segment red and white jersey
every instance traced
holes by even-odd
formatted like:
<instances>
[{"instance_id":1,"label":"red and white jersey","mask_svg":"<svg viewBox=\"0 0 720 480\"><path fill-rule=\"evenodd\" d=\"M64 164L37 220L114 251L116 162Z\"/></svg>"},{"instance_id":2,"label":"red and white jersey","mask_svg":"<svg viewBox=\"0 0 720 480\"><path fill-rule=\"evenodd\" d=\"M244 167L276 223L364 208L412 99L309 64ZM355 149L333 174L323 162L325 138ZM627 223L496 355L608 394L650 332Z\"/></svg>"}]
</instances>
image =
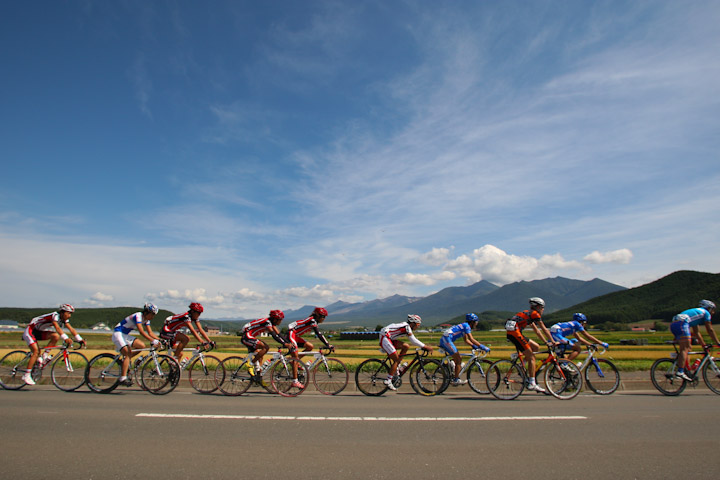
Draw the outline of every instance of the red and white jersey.
<instances>
[{"instance_id":1,"label":"red and white jersey","mask_svg":"<svg viewBox=\"0 0 720 480\"><path fill-rule=\"evenodd\" d=\"M273 325L269 318L262 318L260 319L254 320L244 325L242 331L244 336L251 338L255 338L262 332L270 330Z\"/></svg>"},{"instance_id":2,"label":"red and white jersey","mask_svg":"<svg viewBox=\"0 0 720 480\"><path fill-rule=\"evenodd\" d=\"M47 314L36 317L32 319L28 326L35 329L42 330L46 330L52 327L52 321L57 322L62 328L65 324L69 323L69 319L64 321L60 317L59 312L52 312Z\"/></svg>"},{"instance_id":3,"label":"red and white jersey","mask_svg":"<svg viewBox=\"0 0 720 480\"><path fill-rule=\"evenodd\" d=\"M419 347L424 347L425 345L417 339L414 335L411 327L408 322L401 323L391 324L383 328L380 332L380 338L386 337L393 341L402 336L408 336L409 340L415 345Z\"/></svg>"},{"instance_id":4,"label":"red and white jersey","mask_svg":"<svg viewBox=\"0 0 720 480\"><path fill-rule=\"evenodd\" d=\"M311 316L305 319L296 321L289 324L288 329L290 331L294 331L297 336L301 336L311 330L315 330L318 328L318 324L316 320L313 316Z\"/></svg>"},{"instance_id":5,"label":"red and white jersey","mask_svg":"<svg viewBox=\"0 0 720 480\"><path fill-rule=\"evenodd\" d=\"M190 313L186 312L181 314L170 316L165 319L162 331L167 333L174 332L181 328L190 324L191 320Z\"/></svg>"}]
</instances>

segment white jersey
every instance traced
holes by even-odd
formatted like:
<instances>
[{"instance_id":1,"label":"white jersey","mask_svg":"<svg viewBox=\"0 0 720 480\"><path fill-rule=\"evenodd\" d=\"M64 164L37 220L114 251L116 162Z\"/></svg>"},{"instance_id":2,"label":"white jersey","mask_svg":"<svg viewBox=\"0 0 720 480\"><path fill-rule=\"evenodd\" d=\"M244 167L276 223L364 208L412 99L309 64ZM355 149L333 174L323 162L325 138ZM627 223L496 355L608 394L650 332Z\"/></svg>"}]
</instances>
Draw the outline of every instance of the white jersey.
<instances>
[{"instance_id":1,"label":"white jersey","mask_svg":"<svg viewBox=\"0 0 720 480\"><path fill-rule=\"evenodd\" d=\"M426 346L416 338L408 322L402 322L404 323L391 324L383 328L380 332L380 339L387 338L394 341L401 336L407 336L411 343L421 348Z\"/></svg>"},{"instance_id":2,"label":"white jersey","mask_svg":"<svg viewBox=\"0 0 720 480\"><path fill-rule=\"evenodd\" d=\"M138 324L150 325L150 320L144 319L142 312L137 312L127 317L117 324L114 328L114 332L121 332L128 335L131 331L136 329Z\"/></svg>"}]
</instances>

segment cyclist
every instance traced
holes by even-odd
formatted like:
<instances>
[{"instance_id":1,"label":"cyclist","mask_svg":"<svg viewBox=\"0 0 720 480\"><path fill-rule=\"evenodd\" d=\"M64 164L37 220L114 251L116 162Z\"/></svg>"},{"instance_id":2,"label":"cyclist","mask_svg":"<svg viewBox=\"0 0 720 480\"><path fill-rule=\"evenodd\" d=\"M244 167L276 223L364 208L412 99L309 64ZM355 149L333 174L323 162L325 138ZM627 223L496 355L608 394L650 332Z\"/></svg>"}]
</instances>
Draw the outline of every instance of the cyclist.
<instances>
[{"instance_id":1,"label":"cyclist","mask_svg":"<svg viewBox=\"0 0 720 480\"><path fill-rule=\"evenodd\" d=\"M31 372L40 355L38 341L49 339L47 346L50 347L57 345L58 340L61 339L70 346L73 342L61 327L66 326L70 332L78 342L85 346L86 342L69 323L70 318L75 309L71 304L64 304L59 307L57 311L33 318L23 333L23 338L31 350L32 354L28 362L26 370L21 379L28 385L35 385ZM40 362L46 363L53 356L46 350L42 355Z\"/></svg>"},{"instance_id":2,"label":"cyclist","mask_svg":"<svg viewBox=\"0 0 720 480\"><path fill-rule=\"evenodd\" d=\"M292 344L291 355L295 358L299 360L298 348L303 346L303 351L308 352L314 348L313 344L303 339L302 335L313 329L316 336L329 350L334 351L334 346L329 344L326 338L319 330L318 325L324 321L328 314L327 309L320 307L316 307L310 316L305 319L292 322L288 327L287 343ZM297 378L297 364L293 362L293 375L294 373L293 387L299 388L303 387Z\"/></svg>"},{"instance_id":3,"label":"cyclist","mask_svg":"<svg viewBox=\"0 0 720 480\"><path fill-rule=\"evenodd\" d=\"M189 341L189 337L178 330L186 326L196 339L205 347L212 344L212 342L207 334L203 329L199 321L200 314L204 311L204 307L200 303L194 302L189 305L189 310L184 313L167 317L159 335L161 339L165 340L168 344L169 353L177 340L177 345L173 354L183 369L187 360L182 360L182 353Z\"/></svg>"},{"instance_id":4,"label":"cyclist","mask_svg":"<svg viewBox=\"0 0 720 480\"><path fill-rule=\"evenodd\" d=\"M264 342L257 338L262 332L268 332L276 342L280 343L284 348L292 349L292 344L287 342L279 333L278 326L284 318L284 313L280 310L271 310L268 317L254 320L244 325L242 329L242 338L241 342L246 346L249 352L254 352L253 362L254 372L251 372L252 376L261 374L262 362L264 355L269 351L269 346Z\"/></svg>"},{"instance_id":5,"label":"cyclist","mask_svg":"<svg viewBox=\"0 0 720 480\"><path fill-rule=\"evenodd\" d=\"M391 324L381 329L380 334L380 344L381 348L393 362L387 377L384 383L389 389L395 391L397 390L392 381L397 372L402 357L405 356L410 345L399 340L398 337L403 336L408 336L409 340L415 345L431 353L433 348L422 343L415 337L413 332L418 328L421 323L421 318L419 315L409 314L406 322Z\"/></svg>"},{"instance_id":6,"label":"cyclist","mask_svg":"<svg viewBox=\"0 0 720 480\"><path fill-rule=\"evenodd\" d=\"M468 382L459 378L460 371L462 367L461 360L461 356L454 342L458 339L462 337L464 341L474 349L479 349L487 352L491 350L473 338L472 331L476 326L479 320L478 315L469 312L466 316L466 321L462 323L445 330L440 340L439 347L452 356L454 367L454 376L451 385L458 386Z\"/></svg>"},{"instance_id":7,"label":"cyclist","mask_svg":"<svg viewBox=\"0 0 720 480\"><path fill-rule=\"evenodd\" d=\"M584 327L587 323L587 317L582 313L574 313L572 322L561 322L551 326L550 331L553 341L565 347L570 347L572 351L568 356L568 360L573 361L581 352L580 344L586 345L599 344L608 349L609 344L602 342L587 332ZM573 334L574 339L565 338Z\"/></svg>"},{"instance_id":8,"label":"cyclist","mask_svg":"<svg viewBox=\"0 0 720 480\"><path fill-rule=\"evenodd\" d=\"M693 308L686 310L679 314L674 316L670 328L679 347L677 364L679 367L675 376L687 381L692 381L692 378L686 373L684 368L687 363L688 352L690 351L692 342L692 336L696 337L703 348L707 348L699 329L699 325L704 323L706 330L712 341L716 346L720 343L711 323L711 318L715 311L716 306L712 301L706 300L701 300L697 308Z\"/></svg>"},{"instance_id":9,"label":"cyclist","mask_svg":"<svg viewBox=\"0 0 720 480\"><path fill-rule=\"evenodd\" d=\"M121 369L121 375L119 380L122 385L128 386L132 386L132 380L127 376L131 358L137 354L137 350L145 348L144 343L130 334L137 329L141 336L148 340L155 349L161 346L161 339L154 335L151 329L150 322L158 312L158 307L150 303L145 303L142 311L133 314L125 318L115 326L112 336L112 340L115 345L118 352L122 353L123 357L123 361Z\"/></svg>"},{"instance_id":10,"label":"cyclist","mask_svg":"<svg viewBox=\"0 0 720 480\"><path fill-rule=\"evenodd\" d=\"M535 373L536 362L535 353L539 351L539 345L534 341L527 338L522 332L528 325L532 326L535 333L543 342L549 345L552 344L550 333L542 320L542 314L545 307L545 303L543 299L538 297L533 297L529 299L530 309L519 312L506 322L507 339L514 344L527 363L527 370L529 378L528 389L536 391L540 393L545 393L545 390L536 382Z\"/></svg>"}]
</instances>

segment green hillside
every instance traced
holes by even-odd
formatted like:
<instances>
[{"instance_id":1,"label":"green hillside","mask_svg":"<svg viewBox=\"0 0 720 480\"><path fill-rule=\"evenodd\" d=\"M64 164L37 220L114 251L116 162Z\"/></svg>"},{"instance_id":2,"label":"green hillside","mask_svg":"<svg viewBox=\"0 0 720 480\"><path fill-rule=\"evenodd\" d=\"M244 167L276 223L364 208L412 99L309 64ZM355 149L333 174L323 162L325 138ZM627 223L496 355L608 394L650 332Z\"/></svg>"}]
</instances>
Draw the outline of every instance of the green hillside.
<instances>
[{"instance_id":1,"label":"green hillside","mask_svg":"<svg viewBox=\"0 0 720 480\"><path fill-rule=\"evenodd\" d=\"M631 323L651 319L670 321L674 315L683 310L697 306L699 300L708 299L717 303L720 299L720 274L716 274L691 271L678 271L651 283L630 289L600 296L565 309L549 314L545 318L547 324L569 320L574 312L581 312L587 314L589 323L594 325L608 322L623 323Z\"/></svg>"}]
</instances>

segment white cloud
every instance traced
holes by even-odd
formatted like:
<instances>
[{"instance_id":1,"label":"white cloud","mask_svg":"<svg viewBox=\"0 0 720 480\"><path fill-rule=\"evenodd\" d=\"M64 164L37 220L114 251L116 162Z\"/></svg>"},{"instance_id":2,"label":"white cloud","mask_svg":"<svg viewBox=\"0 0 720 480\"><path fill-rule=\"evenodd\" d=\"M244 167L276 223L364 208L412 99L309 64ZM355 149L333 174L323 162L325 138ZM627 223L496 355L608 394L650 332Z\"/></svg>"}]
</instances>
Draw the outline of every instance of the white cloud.
<instances>
[{"instance_id":1,"label":"white cloud","mask_svg":"<svg viewBox=\"0 0 720 480\"><path fill-rule=\"evenodd\" d=\"M90 297L91 298L86 299L83 303L90 306L97 307L105 306L110 302L114 302L114 297L111 295L105 294L101 292L97 292Z\"/></svg>"},{"instance_id":2,"label":"white cloud","mask_svg":"<svg viewBox=\"0 0 720 480\"><path fill-rule=\"evenodd\" d=\"M433 266L439 266L445 264L448 260L450 249L446 248L433 248L432 250L424 254L419 257L419 261L422 263Z\"/></svg>"},{"instance_id":3,"label":"white cloud","mask_svg":"<svg viewBox=\"0 0 720 480\"><path fill-rule=\"evenodd\" d=\"M586 262L593 264L613 263L620 264L629 264L633 257L633 254L631 250L625 248L617 250L602 253L598 251L594 251L583 258Z\"/></svg>"}]
</instances>

